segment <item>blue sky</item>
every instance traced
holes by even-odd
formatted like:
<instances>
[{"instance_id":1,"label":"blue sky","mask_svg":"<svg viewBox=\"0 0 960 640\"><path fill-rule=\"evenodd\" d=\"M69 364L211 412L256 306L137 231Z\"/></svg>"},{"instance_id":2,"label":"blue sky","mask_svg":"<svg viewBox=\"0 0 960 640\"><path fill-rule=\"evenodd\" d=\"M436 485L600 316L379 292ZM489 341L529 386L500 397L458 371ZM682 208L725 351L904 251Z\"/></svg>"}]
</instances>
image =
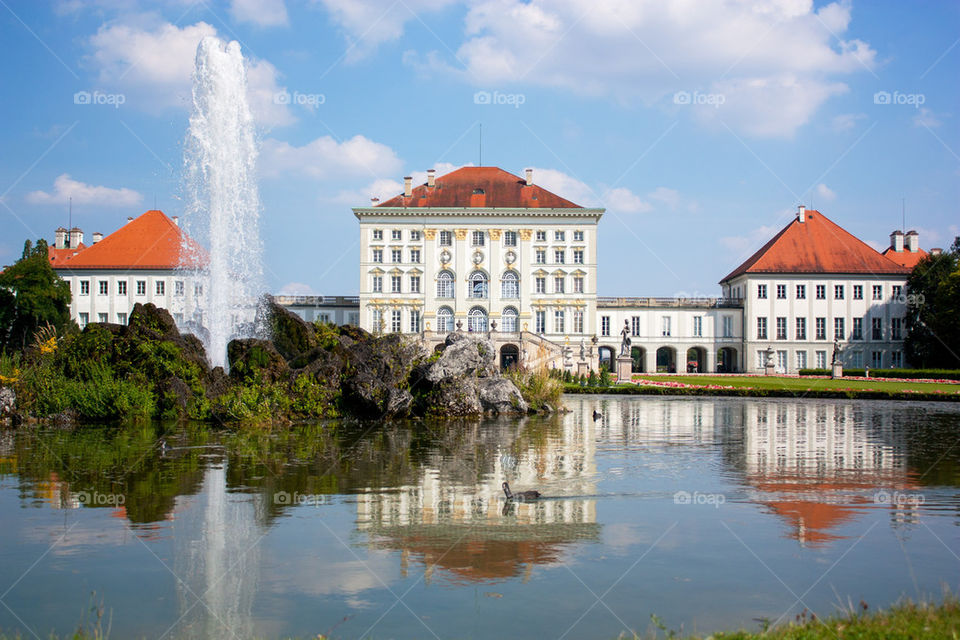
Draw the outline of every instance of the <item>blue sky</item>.
<instances>
[{"instance_id":1,"label":"blue sky","mask_svg":"<svg viewBox=\"0 0 960 640\"><path fill-rule=\"evenodd\" d=\"M599 295L718 295L717 281L785 225L799 203L816 208L878 249L901 223L901 201L906 200L906 226L920 230L921 247L948 246L960 230L960 7L958 3L648 0L227 0L210 2L113 0L0 0L3 99L0 106L0 264L15 261L26 238L47 237L67 221L67 197L73 196L73 222L87 233L115 231L127 217L157 206L172 216L182 212L181 168L195 46L204 34L238 40L248 60L249 96L259 127L263 241L269 290L353 295L358 288L358 227L349 208L401 191L402 176L478 163L479 128L483 128L483 163L518 173L533 166L535 181L580 204L608 208L600 224ZM77 104L76 93L89 92L92 104Z\"/></svg>"}]
</instances>

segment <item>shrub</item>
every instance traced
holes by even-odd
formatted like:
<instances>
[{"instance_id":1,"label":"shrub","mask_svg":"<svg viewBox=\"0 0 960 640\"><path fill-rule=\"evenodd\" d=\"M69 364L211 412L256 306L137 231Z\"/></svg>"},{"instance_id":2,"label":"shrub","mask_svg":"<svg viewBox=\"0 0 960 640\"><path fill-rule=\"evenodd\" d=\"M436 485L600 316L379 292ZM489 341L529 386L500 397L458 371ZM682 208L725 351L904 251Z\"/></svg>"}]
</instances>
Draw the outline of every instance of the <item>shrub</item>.
<instances>
[{"instance_id":1,"label":"shrub","mask_svg":"<svg viewBox=\"0 0 960 640\"><path fill-rule=\"evenodd\" d=\"M542 369L535 371L511 370L505 374L518 388L531 409L538 411L546 409L548 405L555 409L561 405L561 397L564 390L563 384L552 370Z\"/></svg>"},{"instance_id":2,"label":"shrub","mask_svg":"<svg viewBox=\"0 0 960 640\"><path fill-rule=\"evenodd\" d=\"M609 370L605 368L601 368L601 372L599 377L598 386L603 387L607 387L611 386L612 382L612 378Z\"/></svg>"},{"instance_id":3,"label":"shrub","mask_svg":"<svg viewBox=\"0 0 960 640\"><path fill-rule=\"evenodd\" d=\"M904 379L937 379L960 380L960 370L941 369L875 369L871 368L869 374L873 377ZM800 369L799 376L831 376L831 371L827 369ZM861 377L867 372L862 368L843 368L844 376Z\"/></svg>"}]
</instances>

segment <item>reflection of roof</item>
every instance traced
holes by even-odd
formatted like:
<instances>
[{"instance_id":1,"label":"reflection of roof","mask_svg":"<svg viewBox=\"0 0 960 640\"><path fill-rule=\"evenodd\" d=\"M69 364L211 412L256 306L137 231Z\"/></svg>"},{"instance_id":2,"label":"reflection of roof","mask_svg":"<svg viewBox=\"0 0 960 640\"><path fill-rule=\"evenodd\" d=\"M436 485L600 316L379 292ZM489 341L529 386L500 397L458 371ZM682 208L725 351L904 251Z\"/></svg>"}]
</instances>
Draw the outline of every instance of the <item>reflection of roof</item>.
<instances>
[{"instance_id":1,"label":"reflection of roof","mask_svg":"<svg viewBox=\"0 0 960 640\"><path fill-rule=\"evenodd\" d=\"M805 222L795 218L765 245L721 281L725 282L746 273L818 273L892 275L908 274L907 269L885 258L879 253L816 210L807 210L805 214Z\"/></svg>"},{"instance_id":2,"label":"reflection of roof","mask_svg":"<svg viewBox=\"0 0 960 640\"><path fill-rule=\"evenodd\" d=\"M446 207L463 208L472 207L495 208L580 208L579 206L535 184L528 186L525 180L497 167L463 167L435 179L435 186L420 185L414 188L410 197L400 194L378 205L380 207Z\"/></svg>"},{"instance_id":3,"label":"reflection of roof","mask_svg":"<svg viewBox=\"0 0 960 640\"><path fill-rule=\"evenodd\" d=\"M375 547L405 551L420 557L422 562L429 567L438 566L447 570L455 581L470 582L504 579L520 575L524 567L536 564L551 564L561 560L561 552L565 544L577 541L599 539L600 525L596 523L545 523L534 525L445 524L441 525L416 525L401 527L376 527L369 530L371 542Z\"/></svg>"}]
</instances>

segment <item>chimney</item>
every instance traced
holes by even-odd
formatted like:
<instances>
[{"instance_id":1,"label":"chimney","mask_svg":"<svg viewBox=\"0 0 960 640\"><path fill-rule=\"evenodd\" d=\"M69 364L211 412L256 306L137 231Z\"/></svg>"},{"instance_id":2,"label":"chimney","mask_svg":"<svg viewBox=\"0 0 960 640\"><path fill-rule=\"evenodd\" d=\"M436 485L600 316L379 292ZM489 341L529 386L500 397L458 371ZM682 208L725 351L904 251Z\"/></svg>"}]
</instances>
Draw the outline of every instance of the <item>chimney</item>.
<instances>
[{"instance_id":1,"label":"chimney","mask_svg":"<svg viewBox=\"0 0 960 640\"><path fill-rule=\"evenodd\" d=\"M797 218L798 222L803 223L805 222L805 205L798 205L798 211Z\"/></svg>"},{"instance_id":2,"label":"chimney","mask_svg":"<svg viewBox=\"0 0 960 640\"><path fill-rule=\"evenodd\" d=\"M435 187L435 169L427 169L427 187Z\"/></svg>"},{"instance_id":3,"label":"chimney","mask_svg":"<svg viewBox=\"0 0 960 640\"><path fill-rule=\"evenodd\" d=\"M379 204L380 200L378 197L371 197L371 206L376 206Z\"/></svg>"},{"instance_id":4,"label":"chimney","mask_svg":"<svg viewBox=\"0 0 960 640\"><path fill-rule=\"evenodd\" d=\"M83 241L83 233L81 229L77 227L75 227L70 230L70 242L69 246L72 248L78 248Z\"/></svg>"},{"instance_id":5,"label":"chimney","mask_svg":"<svg viewBox=\"0 0 960 640\"><path fill-rule=\"evenodd\" d=\"M412 176L408 176L404 178L404 196L409 198L412 194Z\"/></svg>"},{"instance_id":6,"label":"chimney","mask_svg":"<svg viewBox=\"0 0 960 640\"><path fill-rule=\"evenodd\" d=\"M99 242L103 237L102 233L98 232L94 232L92 235L92 243L95 244Z\"/></svg>"},{"instance_id":7,"label":"chimney","mask_svg":"<svg viewBox=\"0 0 960 640\"><path fill-rule=\"evenodd\" d=\"M919 236L918 231L912 230L906 233L906 247L909 252L914 253L919 250Z\"/></svg>"},{"instance_id":8,"label":"chimney","mask_svg":"<svg viewBox=\"0 0 960 640\"><path fill-rule=\"evenodd\" d=\"M130 215L127 219L127 223L128 223L132 222L134 218L131 216Z\"/></svg>"},{"instance_id":9,"label":"chimney","mask_svg":"<svg viewBox=\"0 0 960 640\"><path fill-rule=\"evenodd\" d=\"M67 247L67 231L64 227L60 227L55 230L55 249L63 249Z\"/></svg>"},{"instance_id":10,"label":"chimney","mask_svg":"<svg viewBox=\"0 0 960 640\"><path fill-rule=\"evenodd\" d=\"M526 186L533 186L533 168L528 168L525 170Z\"/></svg>"},{"instance_id":11,"label":"chimney","mask_svg":"<svg viewBox=\"0 0 960 640\"><path fill-rule=\"evenodd\" d=\"M893 252L899 253L903 252L904 244L904 237L902 231L898 230L894 230L890 235L890 247Z\"/></svg>"},{"instance_id":12,"label":"chimney","mask_svg":"<svg viewBox=\"0 0 960 640\"><path fill-rule=\"evenodd\" d=\"M942 248L932 248L929 252L931 256L938 256L942 254Z\"/></svg>"},{"instance_id":13,"label":"chimney","mask_svg":"<svg viewBox=\"0 0 960 640\"><path fill-rule=\"evenodd\" d=\"M171 219L174 225L179 227L179 217L177 216L173 216Z\"/></svg>"}]
</instances>

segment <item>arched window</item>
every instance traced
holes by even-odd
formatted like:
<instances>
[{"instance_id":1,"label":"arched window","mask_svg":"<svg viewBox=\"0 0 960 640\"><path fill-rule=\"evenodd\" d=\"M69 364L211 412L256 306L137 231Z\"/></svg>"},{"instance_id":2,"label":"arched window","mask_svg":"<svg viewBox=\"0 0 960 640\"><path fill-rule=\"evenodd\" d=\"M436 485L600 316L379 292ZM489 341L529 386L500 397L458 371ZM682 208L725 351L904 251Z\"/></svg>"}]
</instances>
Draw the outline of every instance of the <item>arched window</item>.
<instances>
[{"instance_id":1,"label":"arched window","mask_svg":"<svg viewBox=\"0 0 960 640\"><path fill-rule=\"evenodd\" d=\"M468 331L473 332L487 332L487 314L486 310L480 307L473 307L468 314Z\"/></svg>"},{"instance_id":2,"label":"arched window","mask_svg":"<svg viewBox=\"0 0 960 640\"><path fill-rule=\"evenodd\" d=\"M451 272L444 270L439 273L437 281L437 298L454 298L454 277Z\"/></svg>"},{"instance_id":3,"label":"arched window","mask_svg":"<svg viewBox=\"0 0 960 640\"><path fill-rule=\"evenodd\" d=\"M471 298L488 298L488 279L486 274L480 271L476 271L471 274L469 281L470 285L469 296Z\"/></svg>"},{"instance_id":4,"label":"arched window","mask_svg":"<svg viewBox=\"0 0 960 640\"><path fill-rule=\"evenodd\" d=\"M502 285L502 290L501 297L504 299L519 299L519 278L516 272L512 271L508 271L503 274L501 283Z\"/></svg>"},{"instance_id":5,"label":"arched window","mask_svg":"<svg viewBox=\"0 0 960 640\"><path fill-rule=\"evenodd\" d=\"M437 320L437 331L441 333L450 333L454 331L454 315L452 309L449 307L440 307L437 312L436 316Z\"/></svg>"},{"instance_id":6,"label":"arched window","mask_svg":"<svg viewBox=\"0 0 960 640\"><path fill-rule=\"evenodd\" d=\"M506 307L501 314L501 331L505 332L512 333L517 331L518 311L512 307Z\"/></svg>"}]
</instances>

